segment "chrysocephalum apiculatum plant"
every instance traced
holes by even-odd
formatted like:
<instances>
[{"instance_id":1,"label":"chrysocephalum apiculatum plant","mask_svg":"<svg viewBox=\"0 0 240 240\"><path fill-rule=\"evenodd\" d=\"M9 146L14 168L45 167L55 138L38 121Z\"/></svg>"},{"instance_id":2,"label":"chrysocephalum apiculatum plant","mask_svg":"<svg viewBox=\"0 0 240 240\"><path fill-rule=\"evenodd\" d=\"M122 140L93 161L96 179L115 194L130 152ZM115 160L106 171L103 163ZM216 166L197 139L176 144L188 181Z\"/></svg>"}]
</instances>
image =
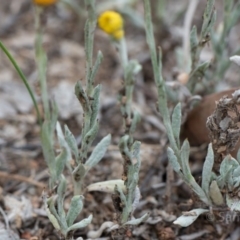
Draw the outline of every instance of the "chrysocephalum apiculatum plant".
<instances>
[{"instance_id":1,"label":"chrysocephalum apiculatum plant","mask_svg":"<svg viewBox=\"0 0 240 240\"><path fill-rule=\"evenodd\" d=\"M36 2L36 41L35 45L36 55L36 59L39 75L44 111L44 122L41 128L41 138L44 156L50 172L50 189L57 185L57 194L48 197L46 193L43 194L43 199L48 216L54 227L61 232L65 239L71 239L74 230L85 227L92 221L92 215L82 221L75 223L74 222L82 210L83 206L83 198L82 194L84 178L92 167L94 167L103 157L112 138L109 134L100 141L89 156L88 155L91 145L97 134L99 126L98 119L98 114L100 102L100 95L101 85L94 86L94 80L103 56L100 51L94 64L92 57L93 53L94 31L96 24L96 18L94 8L95 0L90 0L85 2L89 15L85 27L85 41L86 63L86 77L85 86L79 81L75 87L75 93L82 106L84 114L81 137L82 137L80 151L78 148L75 138L66 125L64 127L64 134L60 125L57 121L58 114L56 104L52 103L50 106L47 90L46 74L47 58L42 46L43 28L40 20L42 12L47 4L41 4L40 1ZM65 213L64 204L64 197L67 186L66 180L63 173L65 166L71 172L74 186L74 195L71 201L69 209ZM56 127L58 142L61 149L59 154L55 157L54 144L54 133ZM69 162L74 159L74 164Z\"/></svg>"},{"instance_id":2,"label":"chrysocephalum apiculatum plant","mask_svg":"<svg viewBox=\"0 0 240 240\"><path fill-rule=\"evenodd\" d=\"M190 33L190 39L186 39L191 42L190 43L190 57L189 61L191 66L190 68L191 68L189 75L189 80L187 84L187 85L189 89L193 94L196 89L197 84L199 83L203 85L202 81L205 76L206 78L206 73L211 63L210 61L200 62L199 63L200 55L200 54L205 45L210 41L210 37L213 32L213 27L215 23L216 19L216 11L214 10L214 6L215 0L209 0L205 9L203 16L203 21L201 31L199 37L198 37L197 33L197 29L194 25Z\"/></svg>"},{"instance_id":3,"label":"chrysocephalum apiculatum plant","mask_svg":"<svg viewBox=\"0 0 240 240\"><path fill-rule=\"evenodd\" d=\"M214 61L213 66L211 69L211 73L207 77L208 81L211 80L213 81L215 85L224 78L226 72L230 65L230 62L228 58L229 54L234 55L240 55L240 47L234 44L230 51L229 45L233 45L228 42L230 32L239 20L240 18L240 2L232 0L224 0L223 3L224 6L223 21L220 23L215 31L212 28L211 35L211 42L213 47L214 57ZM230 52L231 50L234 52Z\"/></svg>"},{"instance_id":4,"label":"chrysocephalum apiculatum plant","mask_svg":"<svg viewBox=\"0 0 240 240\"><path fill-rule=\"evenodd\" d=\"M240 211L240 201L238 195L240 188L239 172L240 166L240 154L238 154L237 160L227 154L223 159L217 172L213 172L214 160L214 152L211 144L209 144L206 158L203 166L202 177L202 182L200 186L192 176L189 164L190 145L186 139L181 146L180 139L181 117L181 104L177 104L172 113L172 117L171 119L167 104L167 97L165 87L165 83L162 76L161 49L157 51L156 49L153 32L153 28L151 18L151 12L149 0L144 0L145 18L145 25L147 41L149 47L153 69L154 77L158 91L158 108L162 116L170 144L167 150L168 158L173 168L198 197L202 204L202 208L193 209L189 212L186 212L173 223L186 227L193 223L197 219L200 214L208 212L213 213L212 210L215 207L224 209L234 211ZM240 92L236 91L233 95L233 98L223 99L222 101L226 106L230 103L234 104L238 104ZM226 119L219 122L218 130L227 131L226 126ZM205 13L209 17L212 10L212 0L209 0ZM232 127L240 120L230 119ZM235 57L231 59L238 63L239 59ZM232 106L234 110L236 107ZM216 128L216 121L214 125Z\"/></svg>"},{"instance_id":5,"label":"chrysocephalum apiculatum plant","mask_svg":"<svg viewBox=\"0 0 240 240\"><path fill-rule=\"evenodd\" d=\"M55 159L54 163L58 185L57 192L57 196L53 196L49 198L44 197L44 201L49 217L56 229L60 226L60 230L65 237L67 238L71 237L72 230L75 230L86 226L92 221L92 215L85 219L79 222L74 224L75 220L81 211L83 206L83 197L82 195L84 179L91 168L95 166L103 157L111 141L111 137L109 134L101 140L93 150L89 157L88 153L93 142L96 137L99 130L98 115L100 100L101 85L94 86L94 80L103 56L99 51L95 63L93 63L93 54L94 32L96 24L96 18L94 8L95 0L84 1L88 10L88 18L85 27L85 41L86 63L86 75L85 88L80 80L78 81L75 87L75 93L82 106L84 114L81 136L81 146L79 151L75 138L66 125L64 135L59 123L56 128L59 144L62 149L61 153L55 158L53 154L49 159ZM74 196L72 199L67 215L63 209L64 195L66 188L66 181L62 174L65 164L72 174L74 189ZM50 138L46 129L43 141ZM46 148L45 155L49 154L50 145L44 147ZM73 158L75 161L74 166L70 165L69 160ZM55 201L57 204L57 208L55 208ZM51 120L50 125L53 124Z\"/></svg>"},{"instance_id":6,"label":"chrysocephalum apiculatum plant","mask_svg":"<svg viewBox=\"0 0 240 240\"><path fill-rule=\"evenodd\" d=\"M114 44L118 49L120 61L123 69L124 86L119 96L119 100L121 105L121 112L124 120L125 134L121 139L119 145L119 149L122 155L124 161L123 168L122 180L113 180L95 184L89 186L88 190L105 190L113 193L112 197L117 215L118 225L114 227L114 231L112 231L112 237L116 236L120 233L124 235L128 232L129 234L132 227L144 221L148 218L148 213L138 219L136 219L132 216L138 204L140 197L140 191L138 187L139 172L141 163L140 154L140 142L134 140L132 134L133 134L140 119L140 117L138 113L132 110L132 99L135 79L134 75L138 73L142 68L136 60L129 61L126 44L124 36L123 21L122 16L118 13L114 11L105 11L98 17L98 24L101 29L109 35L110 35Z\"/></svg>"},{"instance_id":7,"label":"chrysocephalum apiculatum plant","mask_svg":"<svg viewBox=\"0 0 240 240\"><path fill-rule=\"evenodd\" d=\"M189 23L192 19L186 13L186 23L184 28L187 28L184 35L184 46L190 46L184 49L179 48L177 52L177 57L178 67L188 75L188 79L187 86L191 93L193 94L200 91L205 92L213 92L218 83L224 79L224 76L230 65L230 62L227 56L232 55L236 55L240 53L240 48L233 48L233 52L231 54L227 42L231 30L240 18L240 3L233 0L224 0L223 5L224 9L223 14L223 21L221 21L217 27L215 26L216 20L215 0L208 0L203 16L203 21L201 30L199 35L196 26L192 27L191 32L190 29L191 25ZM206 61L200 61L200 55L204 47L209 43L211 44L213 56L212 58ZM187 12L192 12L192 18L194 13L191 4L189 4L189 8ZM198 1L194 1L196 3L190 2L196 5L201 3Z\"/></svg>"}]
</instances>

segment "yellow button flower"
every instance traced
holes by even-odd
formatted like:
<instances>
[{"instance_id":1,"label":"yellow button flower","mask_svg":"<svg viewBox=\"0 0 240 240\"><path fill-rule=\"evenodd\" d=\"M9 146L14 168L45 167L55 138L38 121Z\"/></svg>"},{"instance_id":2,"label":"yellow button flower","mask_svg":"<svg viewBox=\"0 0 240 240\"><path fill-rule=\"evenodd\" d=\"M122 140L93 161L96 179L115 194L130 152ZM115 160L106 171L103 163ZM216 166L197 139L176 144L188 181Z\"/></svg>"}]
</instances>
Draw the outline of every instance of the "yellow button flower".
<instances>
[{"instance_id":1,"label":"yellow button flower","mask_svg":"<svg viewBox=\"0 0 240 240\"><path fill-rule=\"evenodd\" d=\"M33 1L36 5L45 6L49 6L54 4L59 0L33 0Z\"/></svg>"},{"instance_id":2,"label":"yellow button flower","mask_svg":"<svg viewBox=\"0 0 240 240\"><path fill-rule=\"evenodd\" d=\"M118 13L114 11L105 11L99 16L98 20L98 24L101 29L105 32L110 35L117 40L119 40L124 37L123 22L124 24L122 16Z\"/></svg>"}]
</instances>

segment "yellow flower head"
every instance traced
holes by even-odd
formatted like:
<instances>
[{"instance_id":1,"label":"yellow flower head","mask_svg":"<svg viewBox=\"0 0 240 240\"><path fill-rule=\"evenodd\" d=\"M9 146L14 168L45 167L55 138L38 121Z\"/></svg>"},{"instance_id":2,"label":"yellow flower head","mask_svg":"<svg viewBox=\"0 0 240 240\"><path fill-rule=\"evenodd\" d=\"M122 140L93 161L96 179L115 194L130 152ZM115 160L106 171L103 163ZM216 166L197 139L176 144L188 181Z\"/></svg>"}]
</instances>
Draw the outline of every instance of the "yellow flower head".
<instances>
[{"instance_id":1,"label":"yellow flower head","mask_svg":"<svg viewBox=\"0 0 240 240\"><path fill-rule=\"evenodd\" d=\"M114 11L105 11L99 16L98 20L98 24L101 29L105 32L110 35L114 38L118 40L122 38L123 38L124 34L123 25L123 20L122 16L118 13Z\"/></svg>"},{"instance_id":2,"label":"yellow flower head","mask_svg":"<svg viewBox=\"0 0 240 240\"><path fill-rule=\"evenodd\" d=\"M45 6L49 6L54 4L59 0L33 0L33 1L36 5Z\"/></svg>"}]
</instances>

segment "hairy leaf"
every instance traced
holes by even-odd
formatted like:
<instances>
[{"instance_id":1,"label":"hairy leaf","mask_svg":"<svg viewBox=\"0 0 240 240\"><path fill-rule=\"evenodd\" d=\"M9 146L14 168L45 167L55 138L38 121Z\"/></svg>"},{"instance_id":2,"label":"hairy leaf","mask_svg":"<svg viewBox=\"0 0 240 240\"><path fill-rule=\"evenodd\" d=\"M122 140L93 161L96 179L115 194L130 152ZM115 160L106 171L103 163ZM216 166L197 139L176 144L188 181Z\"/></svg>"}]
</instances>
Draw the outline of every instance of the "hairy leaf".
<instances>
[{"instance_id":1,"label":"hairy leaf","mask_svg":"<svg viewBox=\"0 0 240 240\"><path fill-rule=\"evenodd\" d=\"M71 200L71 203L68 211L66 219L68 227L71 227L74 222L79 214L81 213L83 206L83 196L79 195L74 196Z\"/></svg>"},{"instance_id":2,"label":"hairy leaf","mask_svg":"<svg viewBox=\"0 0 240 240\"><path fill-rule=\"evenodd\" d=\"M97 164L103 157L104 156L107 149L110 144L111 140L111 135L108 135L102 139L97 145L94 149L88 160L86 161L85 166L88 170Z\"/></svg>"},{"instance_id":3,"label":"hairy leaf","mask_svg":"<svg viewBox=\"0 0 240 240\"><path fill-rule=\"evenodd\" d=\"M212 147L212 146L211 142L208 147L208 150L206 158L203 166L202 177L202 188L206 194L208 197L209 195L209 188L211 177L212 169L214 162L214 155Z\"/></svg>"}]
</instances>

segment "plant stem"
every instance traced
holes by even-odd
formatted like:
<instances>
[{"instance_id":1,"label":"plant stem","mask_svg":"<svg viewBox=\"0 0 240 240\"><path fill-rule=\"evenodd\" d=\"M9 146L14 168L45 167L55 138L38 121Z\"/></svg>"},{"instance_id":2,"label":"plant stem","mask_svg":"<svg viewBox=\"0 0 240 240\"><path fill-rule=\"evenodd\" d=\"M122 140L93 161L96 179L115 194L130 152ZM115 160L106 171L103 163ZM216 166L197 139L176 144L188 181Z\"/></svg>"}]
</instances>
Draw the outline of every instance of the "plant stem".
<instances>
[{"instance_id":1,"label":"plant stem","mask_svg":"<svg viewBox=\"0 0 240 240\"><path fill-rule=\"evenodd\" d=\"M159 49L159 60L157 57L157 52L155 46L155 42L153 32L153 28L151 18L151 12L149 0L144 0L145 17L146 27L145 25L146 30L147 40L150 50L151 59L152 63L155 82L157 86L158 90L158 104L159 110L163 118L163 120L170 143L171 146L174 151L178 156L179 158L179 149L178 149L176 141L173 134L171 123L170 116L167 104L167 97L166 93L165 84L163 80L162 73L161 51L161 49Z\"/></svg>"},{"instance_id":2,"label":"plant stem","mask_svg":"<svg viewBox=\"0 0 240 240\"><path fill-rule=\"evenodd\" d=\"M36 6L35 17L35 27L36 35L35 44L35 48L36 62L38 70L40 83L41 89L41 93L44 111L44 114L45 120L50 120L50 111L48 94L47 89L46 69L47 61L47 57L45 52L42 46L43 32L43 28L41 22L41 16L43 8Z\"/></svg>"}]
</instances>

